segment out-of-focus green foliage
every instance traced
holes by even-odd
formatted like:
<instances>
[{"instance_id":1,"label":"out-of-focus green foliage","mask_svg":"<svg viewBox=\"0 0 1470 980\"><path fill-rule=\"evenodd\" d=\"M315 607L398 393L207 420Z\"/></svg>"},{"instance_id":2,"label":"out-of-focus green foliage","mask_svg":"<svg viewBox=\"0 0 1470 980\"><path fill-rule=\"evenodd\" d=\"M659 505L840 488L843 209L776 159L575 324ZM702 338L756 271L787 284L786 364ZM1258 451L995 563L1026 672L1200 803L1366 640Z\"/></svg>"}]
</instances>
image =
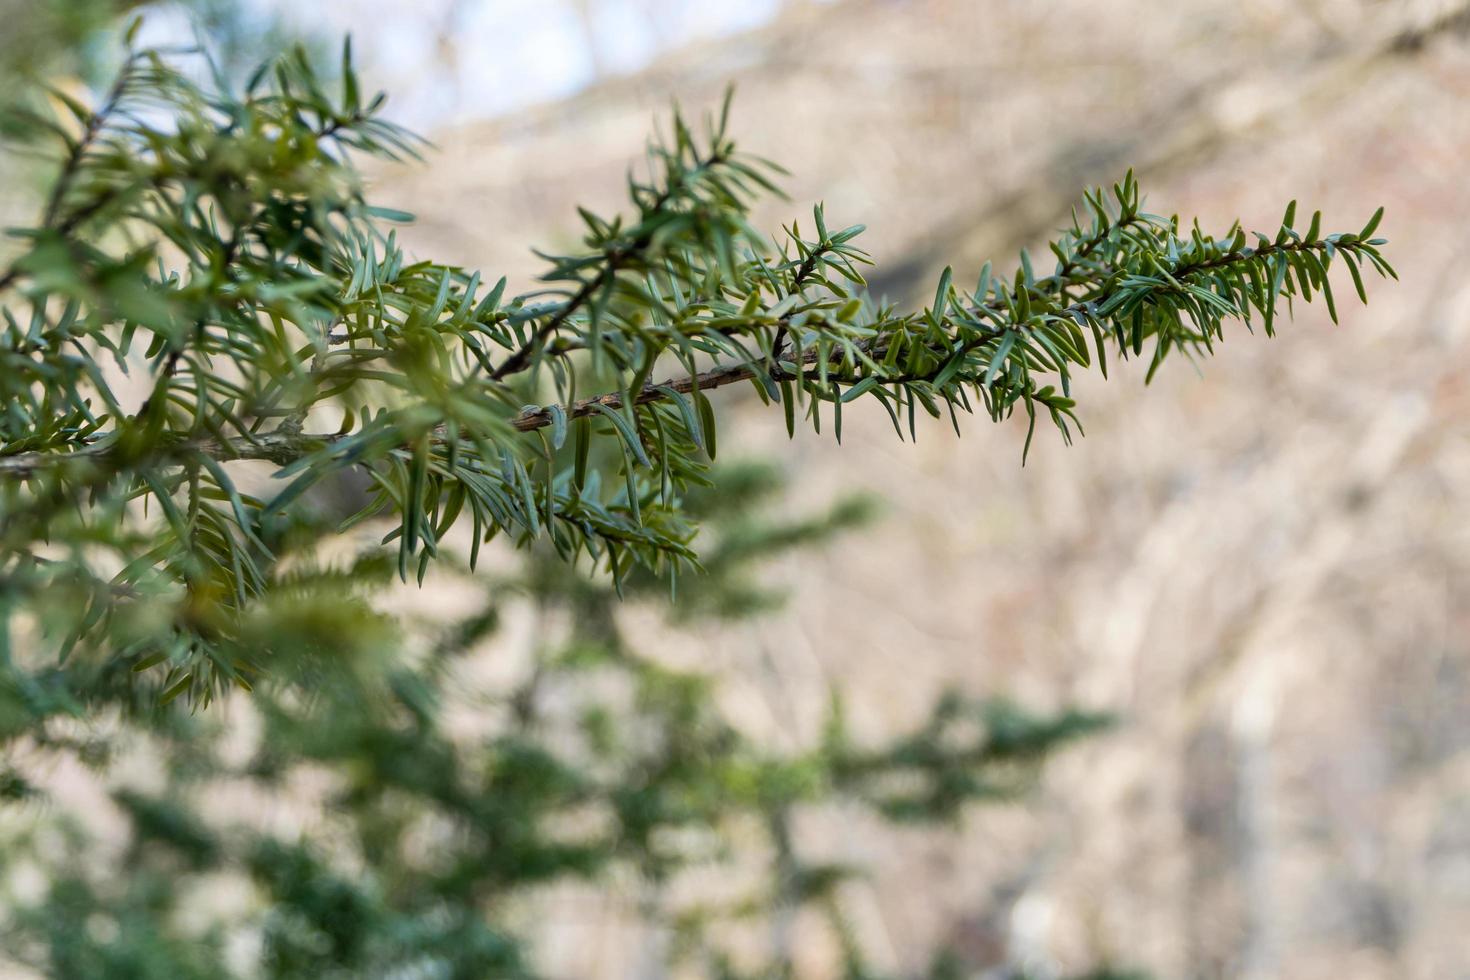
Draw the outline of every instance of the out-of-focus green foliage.
<instances>
[{"instance_id":1,"label":"out-of-focus green foliage","mask_svg":"<svg viewBox=\"0 0 1470 980\"><path fill-rule=\"evenodd\" d=\"M102 43L103 37L115 31L119 16L140 4L136 0L0 0L0 21L7 27L0 35L0 78L6 85L0 101L9 101L23 94L24 81L59 75L77 75L91 82L113 68L116 50Z\"/></svg>"},{"instance_id":2,"label":"out-of-focus green foliage","mask_svg":"<svg viewBox=\"0 0 1470 980\"><path fill-rule=\"evenodd\" d=\"M533 975L535 954L525 922L541 886L575 879L626 890L647 923L668 935L659 957L712 976L780 977L790 974L790 947L730 938L731 924L775 922L810 908L842 936L850 976L870 976L865 945L847 929L841 889L860 869L804 856L792 827L799 814L845 803L905 823L957 821L965 803L1013 798L1051 748L1096 729L1103 719L1081 713L1037 716L1007 704L946 696L926 725L888 744L866 745L853 737L836 702L821 738L801 750L777 750L728 724L715 706L713 676L669 667L641 653L618 621L624 601L661 604L685 621L742 614L773 600L747 584L770 557L862 522L867 507L857 498L786 522L765 518L781 485L769 466L723 467L714 476L733 493L700 492L690 502L704 520L709 553L722 556L676 608L658 579L634 575L621 600L612 587L539 548L518 573L486 579L484 607L435 631L422 658L384 661L373 672L318 669L309 679L266 685L242 705L259 723L259 734L240 745L242 718L187 712L180 702L118 722L132 704L122 687L92 708L86 725L59 716L31 728L23 755L33 773L67 758L86 762L109 791L128 831L115 859L98 858L119 847L90 837L81 820L46 820L46 801L12 769L8 823L29 835L0 841L0 883L13 883L22 868L43 868L51 884L39 900L4 896L0 944L10 955L55 977L472 977ZM496 634L502 607L528 605L537 620L568 624L516 677L482 687L469 685L464 653ZM689 877L723 865L748 883L735 897L690 898ZM294 808L310 813L306 833L274 831L267 816ZM455 713L474 710L481 732L456 731ZM139 775L138 759L157 760L156 771ZM246 807L210 805L220 798L248 801Z\"/></svg>"},{"instance_id":3,"label":"out-of-focus green foliage","mask_svg":"<svg viewBox=\"0 0 1470 980\"><path fill-rule=\"evenodd\" d=\"M27 96L38 81L74 79L103 86L125 55L116 42L123 26L121 19L130 11L144 10L152 23L175 23L209 44L213 56L228 78L243 75L264 57L295 42L314 45L314 39L293 35L283 28L264 6L229 0L0 0L0 22L7 28L0 35L0 78L5 84L0 103Z\"/></svg>"}]
</instances>

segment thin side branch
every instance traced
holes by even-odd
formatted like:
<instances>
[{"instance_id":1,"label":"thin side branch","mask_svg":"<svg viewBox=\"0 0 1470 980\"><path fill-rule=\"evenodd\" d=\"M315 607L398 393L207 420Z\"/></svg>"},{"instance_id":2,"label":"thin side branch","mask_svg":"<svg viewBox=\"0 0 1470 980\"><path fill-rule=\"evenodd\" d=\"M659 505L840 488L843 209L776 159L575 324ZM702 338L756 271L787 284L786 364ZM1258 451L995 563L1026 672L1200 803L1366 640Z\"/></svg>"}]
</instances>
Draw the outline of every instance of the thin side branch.
<instances>
[{"instance_id":1,"label":"thin side branch","mask_svg":"<svg viewBox=\"0 0 1470 980\"><path fill-rule=\"evenodd\" d=\"M205 455L220 460L266 460L285 465L307 454L348 437L351 433L309 434L290 426L250 438L181 442L172 450ZM633 400L635 406L666 400L669 389L680 394L711 390L757 377L764 369L780 379L782 369L773 363L766 368L752 362L715 367L703 372L645 384ZM80 460L101 461L110 451L109 443L101 442L70 453L25 452L0 457L0 475L24 480L49 467ZM1323 251L1324 243L1288 241L1230 252L1216 258L1176 267L1174 275L1181 278L1212 270L1233 262L1285 252ZM611 391L563 406L564 414L569 420L594 415L602 407L621 410L628 403L625 391ZM550 406L524 411L509 420L516 431L529 432L552 425L555 416ZM1054 314L1060 318L1087 317L1106 300L1105 296L1063 307ZM1011 329L1024 329L1023 325L997 327L956 349L965 354L984 342ZM803 351L797 363L804 366L815 364L820 356L818 347ZM930 378L872 375L881 383L922 381ZM841 347L829 350L829 358L836 360L843 352ZM446 433L442 426L435 429L434 436L442 438Z\"/></svg>"},{"instance_id":2,"label":"thin side branch","mask_svg":"<svg viewBox=\"0 0 1470 980\"><path fill-rule=\"evenodd\" d=\"M543 346L570 317L590 300L598 290L608 287L626 261L636 257L653 242L652 232L645 232L625 246L608 252L604 263L597 274L583 284L553 316L491 373L491 380L499 381L526 368L536 350ZM658 213L670 204L683 188L683 183L667 186L648 207L644 218ZM701 173L723 162L725 158L718 149L688 172L692 174Z\"/></svg>"}]
</instances>

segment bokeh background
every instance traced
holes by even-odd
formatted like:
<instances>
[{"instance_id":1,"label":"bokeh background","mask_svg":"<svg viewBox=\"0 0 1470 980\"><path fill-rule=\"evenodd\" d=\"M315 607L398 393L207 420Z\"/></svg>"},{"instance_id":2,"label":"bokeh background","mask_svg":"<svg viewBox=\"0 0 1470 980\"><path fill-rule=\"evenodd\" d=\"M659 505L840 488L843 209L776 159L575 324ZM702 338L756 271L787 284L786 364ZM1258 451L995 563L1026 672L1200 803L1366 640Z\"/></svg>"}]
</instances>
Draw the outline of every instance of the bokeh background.
<instances>
[{"instance_id":1,"label":"bokeh background","mask_svg":"<svg viewBox=\"0 0 1470 980\"><path fill-rule=\"evenodd\" d=\"M847 411L843 445L800 431L788 442L780 416L750 399L725 424L721 453L773 459L790 474L792 507L814 506L859 489L884 502L877 526L769 570L792 600L775 618L704 635L700 657L725 677L725 707L741 724L774 740L810 741L837 685L860 733L903 731L944 688L1116 712L1118 727L1058 756L1029 800L980 812L952 832L892 833L845 812L813 813L798 829L808 852L871 869L848 887L857 923L887 969L915 972L936 943L954 943L973 963L1028 963L1041 972L1127 962L1160 977L1470 978L1470 421L1470 181L1470 5L1439 0L1108 0L741 0L366 0L307 4L252 0L231 21L246 40L285 31L325 40L352 28L365 75L394 94L391 114L434 140L425 162L371 171L376 200L420 216L402 235L412 252L479 267L529 289L540 266L527 244L558 248L576 241L576 203L613 211L651 124L675 101L698 112L736 83L735 131L742 146L788 166L790 201L766 203L755 224L775 230L821 199L836 225L863 222L878 266L874 292L921 303L945 264L964 283L991 257L1003 268L1066 224L1083 187L1137 170L1152 210L1273 229L1287 200L1323 210L1328 229L1356 230L1380 203L1400 283L1380 285L1367 308L1344 305L1340 327L1313 307L1272 341L1240 331L1209 364L1174 363L1146 390L1137 364L1078 385L1086 438L1068 449L1048 433L1021 467L1022 424L923 425L917 444L899 443L878 406ZM546 915L546 966L557 977L638 976L639 948L624 902L584 891ZM187 31L187 15L160 9L145 28L161 37ZM800 952L817 972L833 955L817 935ZM491 661L519 640L514 629L482 655Z\"/></svg>"}]
</instances>

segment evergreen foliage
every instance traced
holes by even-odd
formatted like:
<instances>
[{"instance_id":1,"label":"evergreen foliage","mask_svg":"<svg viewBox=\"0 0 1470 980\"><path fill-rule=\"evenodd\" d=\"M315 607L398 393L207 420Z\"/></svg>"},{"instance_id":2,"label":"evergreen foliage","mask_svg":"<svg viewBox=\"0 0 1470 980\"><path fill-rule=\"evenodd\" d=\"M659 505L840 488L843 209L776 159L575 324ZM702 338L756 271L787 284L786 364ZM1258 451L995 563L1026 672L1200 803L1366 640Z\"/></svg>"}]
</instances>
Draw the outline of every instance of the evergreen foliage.
<instances>
[{"instance_id":1,"label":"evergreen foliage","mask_svg":"<svg viewBox=\"0 0 1470 980\"><path fill-rule=\"evenodd\" d=\"M231 684L248 686L281 655L256 620L280 594L282 559L322 534L392 514L400 576L421 578L456 523L470 525L472 568L482 543L503 535L521 547L544 539L565 559L598 561L619 582L637 565L671 576L696 566L695 525L680 500L717 451L714 388L745 381L786 416L840 436L843 407L861 397L878 401L913 438L918 414L970 412L1051 420L1068 439L1076 422L1072 373L1117 356L1149 357L1151 375L1171 352L1211 353L1232 318L1273 331L1283 301L1322 299L1337 316L1327 268L1339 260L1363 297L1362 266L1390 275L1373 236L1382 212L1357 233L1323 234L1320 213L1298 231L1293 203L1275 235L1249 235L1237 225L1219 237L1145 211L1135 180L1086 195L1086 212L1053 246L1055 269L1041 276L1026 255L1013 276L985 267L969 292L943 273L930 308L906 313L864 295L858 225L829 231L819 206L805 235L794 222L773 247L746 221L747 207L777 168L736 150L728 134L728 101L700 139L677 113L670 134L650 146L650 177L629 180L630 214L604 218L583 210L585 252L548 258L545 288L514 298L476 272L407 258L381 223L408 216L364 203L352 154L413 155L418 141L378 115L384 98L363 95L345 48L338 94L329 94L300 51L267 64L238 92L195 85L160 51L135 51L95 110L52 91L65 117L20 116L20 130L60 150L59 171L38 225L17 231L25 247L0 275L5 300L0 387L0 553L10 607L35 608L58 649L119 658L158 677L166 695L204 701ZM333 529L304 518L309 491L347 469L372 481L371 502ZM236 485L239 461L271 461L278 479L255 496ZM142 393L130 401L117 374L136 379Z\"/></svg>"},{"instance_id":2,"label":"evergreen foliage","mask_svg":"<svg viewBox=\"0 0 1470 980\"><path fill-rule=\"evenodd\" d=\"M1147 211L1135 179L1092 192L1042 268L1024 253L1014 273L985 266L972 290L944 271L929 308L909 312L865 293L859 225L829 229L822 208L770 241L747 219L756 196L776 192L778 166L735 149L727 104L696 128L676 113L616 217L583 212L582 250L547 259L542 288L512 296L504 279L405 256L390 226L410 216L366 202L354 159L416 156L421 141L384 119L355 76L349 46L330 85L299 50L273 60L236 87L200 53L134 49L95 105L58 90L7 109L3 132L18 149L54 161L55 175L36 224L19 230L0 277L0 709L4 797L29 807L38 760L73 757L97 768L131 829L114 875L56 852L55 836L6 842L0 875L43 865L53 884L37 902L14 896L4 945L53 976L487 976L535 972L519 910L548 881L638 879L649 895L642 913L672 931L667 956L719 976L787 976L790 950L745 963L720 931L732 919L785 917L808 905L829 916L853 977L870 975L838 900L850 869L805 860L793 844L792 814L840 798L894 821L956 820L967 803L1012 795L1049 749L1100 724L1092 715L1035 716L1010 706L945 698L927 725L888 746L857 745L836 706L821 743L786 755L741 734L715 710L708 678L643 657L619 627L618 602L678 592L670 617L745 616L776 600L751 572L769 553L813 543L861 519L858 504L787 525L753 517L771 483L760 471L713 469L724 386L746 384L787 421L841 436L843 408L860 399L883 405L901 439L918 436L919 415L1013 417L1079 431L1072 376L1113 359L1208 355L1235 320L1271 333L1294 302L1319 298L1338 316L1328 268L1341 263L1362 300L1365 269L1389 276L1374 215L1359 232L1326 234L1317 213L1300 229L1293 203L1274 234L1215 233ZM490 735L455 734L445 713L468 698L454 665L493 632L510 596L575 624L513 689L482 692ZM328 827L295 837L221 818L206 802L231 786L286 796L306 770L330 773ZM485 588L485 609L445 630L396 620L372 601L393 578L422 583L431 566ZM752 828L762 837L763 884L731 906L680 905L670 882ZM191 888L234 873L254 883L253 911L184 927ZM219 714L198 709L237 687L263 730L245 762L231 757ZM166 764L164 785L142 790L113 773L117 758L145 749ZM333 563L320 545L358 525L383 531L382 547ZM520 565L480 560L496 538L524 551ZM240 936L260 936L260 957L243 967L231 956ZM349 514L334 506L356 479L368 490ZM570 709L548 717L543 692L558 684ZM80 856L94 851L78 823L65 830Z\"/></svg>"},{"instance_id":3,"label":"evergreen foliage","mask_svg":"<svg viewBox=\"0 0 1470 980\"><path fill-rule=\"evenodd\" d=\"M1038 762L1054 747L1097 729L1106 719L1076 711L1040 716L1007 704L946 696L922 727L887 744L867 745L852 735L838 700L818 740L794 751L743 734L723 719L712 697L713 676L673 668L642 653L616 616L624 602L660 604L684 623L745 617L773 597L748 585L769 558L865 523L871 507L859 497L783 522L763 518L782 486L772 467L725 465L714 474L722 490L696 493L687 503L705 524L709 572L673 606L659 579L634 573L620 598L604 577L589 577L542 548L509 575L476 574L484 607L435 631L423 657L373 661L354 670L320 667L288 684L264 685L247 702L260 730L241 751L241 717L188 711L181 701L118 721L133 704L125 687L110 688L82 726L60 719L30 728L23 755L32 773L69 757L95 769L128 829L116 863L97 858L109 849L79 815L13 824L27 829L0 843L0 883L41 866L52 884L39 901L0 891L13 916L0 918L0 945L13 957L55 977L473 977L534 975L533 914L542 886L579 879L628 894L643 921L657 928L649 961L728 978L790 976L793 948L765 940L766 930L807 910L824 918L842 945L847 976L873 977L866 947L844 914L843 887L863 870L804 852L792 827L801 814L839 806L906 823L950 823L969 802L1009 799L1027 786ZM470 687L463 658L497 631L502 609L528 604L536 621L568 623L512 681ZM690 899L689 877L720 867L744 884L733 897ZM35 816L44 805L20 770L8 776L10 805ZM279 830L251 816L304 810L309 833ZM192 906L217 907L221 890L232 899L224 912L203 918ZM328 784L305 802L302 789L326 773ZM468 710L477 718L473 733L453 717ZM249 798L249 811L210 803ZM140 759L155 760L158 772L140 772ZM934 975L955 962L940 953Z\"/></svg>"}]
</instances>

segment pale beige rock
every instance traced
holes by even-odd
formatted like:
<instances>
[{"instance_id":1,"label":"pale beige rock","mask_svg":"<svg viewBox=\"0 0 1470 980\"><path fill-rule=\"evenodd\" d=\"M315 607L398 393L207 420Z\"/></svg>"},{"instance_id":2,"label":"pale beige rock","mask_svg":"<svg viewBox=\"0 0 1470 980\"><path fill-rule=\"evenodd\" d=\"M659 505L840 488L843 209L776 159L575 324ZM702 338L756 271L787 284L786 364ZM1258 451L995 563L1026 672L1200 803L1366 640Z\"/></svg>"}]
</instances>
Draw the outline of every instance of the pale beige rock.
<instances>
[{"instance_id":1,"label":"pale beige rock","mask_svg":"<svg viewBox=\"0 0 1470 980\"><path fill-rule=\"evenodd\" d=\"M800 827L812 852L870 864L875 877L850 889L854 917L886 967L915 971L934 940L1051 971L1113 959L1169 976L1448 978L1468 968L1462 924L1470 919L1470 640L1470 533L1465 504L1470 458L1465 244L1469 243L1470 57L1455 32L1404 52L1389 39L1454 8L1448 3L967 2L963 0L796 5L767 30L678 52L647 71L549 108L435 135L441 149L423 169L379 174L380 196L421 214L411 245L527 280L537 267L522 243L570 244L577 202L613 208L648 121L674 95L693 109L713 104L727 80L738 81L737 129L745 145L791 167L793 202L762 207L764 225L802 216L820 195L832 222L866 221L887 292L924 297L924 281L952 261L960 282L1062 224L1079 188L1138 166L1155 207L1271 228L1288 197L1324 209L1328 226L1354 229L1381 203L1402 285L1380 284L1366 310L1339 284L1340 328L1313 307L1272 342L1238 330L1199 378L1181 361L1145 390L1134 366L1081 385L1087 438L1071 450L1046 437L1021 469L1021 426L973 422L960 442L941 423L925 424L917 446L897 443L882 411L848 411L842 448L807 434L788 444L779 420L753 402L729 423L721 452L770 455L797 476L792 498L805 504L864 487L888 501L880 527L772 572L796 587L796 606L769 624L710 635L703 656L729 676L729 710L751 729L794 743L812 734L831 682L846 690L855 722L874 735L899 730L947 683L1049 705L1076 702L1121 713L1118 731L1060 757L1032 802L978 814L961 834L894 834L844 812L811 815ZM629 902L581 898L576 917L623 923L624 947L603 931L594 951L553 928L547 948L564 975L629 975ZM798 945L818 976L832 966L830 941L812 929Z\"/></svg>"}]
</instances>

